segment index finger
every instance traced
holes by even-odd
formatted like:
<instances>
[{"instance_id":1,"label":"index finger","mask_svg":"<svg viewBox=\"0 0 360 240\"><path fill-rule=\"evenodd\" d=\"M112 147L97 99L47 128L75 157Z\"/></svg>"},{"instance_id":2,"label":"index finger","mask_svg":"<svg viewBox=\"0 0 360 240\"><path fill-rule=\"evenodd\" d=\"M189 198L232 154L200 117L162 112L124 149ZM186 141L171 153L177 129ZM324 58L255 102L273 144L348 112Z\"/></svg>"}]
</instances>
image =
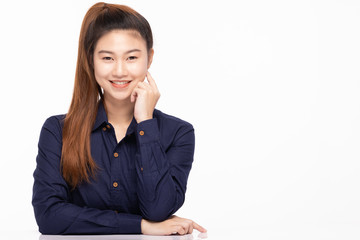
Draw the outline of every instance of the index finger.
<instances>
[{"instance_id":1,"label":"index finger","mask_svg":"<svg viewBox=\"0 0 360 240\"><path fill-rule=\"evenodd\" d=\"M193 222L193 225L194 229L198 230L199 232L203 233L207 232L207 230L195 222Z\"/></svg>"},{"instance_id":2,"label":"index finger","mask_svg":"<svg viewBox=\"0 0 360 240\"><path fill-rule=\"evenodd\" d=\"M149 84L154 86L157 87L157 86L154 79L152 77L150 73L148 71L146 76L149 83Z\"/></svg>"}]
</instances>

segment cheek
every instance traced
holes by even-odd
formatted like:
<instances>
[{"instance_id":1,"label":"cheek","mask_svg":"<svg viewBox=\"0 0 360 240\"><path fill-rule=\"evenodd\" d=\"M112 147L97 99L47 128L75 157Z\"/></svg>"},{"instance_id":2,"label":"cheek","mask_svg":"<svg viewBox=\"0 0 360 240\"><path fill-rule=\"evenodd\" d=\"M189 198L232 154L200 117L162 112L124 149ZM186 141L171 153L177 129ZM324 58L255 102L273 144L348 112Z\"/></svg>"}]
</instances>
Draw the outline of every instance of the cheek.
<instances>
[{"instance_id":1,"label":"cheek","mask_svg":"<svg viewBox=\"0 0 360 240\"><path fill-rule=\"evenodd\" d=\"M130 72L131 72L134 77L145 77L145 76L147 73L147 62L143 61L139 62L135 63L137 64L131 64L129 67Z\"/></svg>"},{"instance_id":2,"label":"cheek","mask_svg":"<svg viewBox=\"0 0 360 240\"><path fill-rule=\"evenodd\" d=\"M101 78L106 77L111 71L111 69L109 65L103 64L98 62L94 62L94 74L97 82L101 81Z\"/></svg>"}]
</instances>

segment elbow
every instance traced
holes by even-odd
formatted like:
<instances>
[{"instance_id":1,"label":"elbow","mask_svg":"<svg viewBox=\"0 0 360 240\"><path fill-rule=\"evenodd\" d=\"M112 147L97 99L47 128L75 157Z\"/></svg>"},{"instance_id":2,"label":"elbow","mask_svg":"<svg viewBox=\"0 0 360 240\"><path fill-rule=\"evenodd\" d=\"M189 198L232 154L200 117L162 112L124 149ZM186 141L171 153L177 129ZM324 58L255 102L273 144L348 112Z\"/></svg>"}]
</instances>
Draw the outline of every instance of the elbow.
<instances>
[{"instance_id":1,"label":"elbow","mask_svg":"<svg viewBox=\"0 0 360 240\"><path fill-rule=\"evenodd\" d=\"M39 232L42 234L49 235L60 235L65 234L65 229L62 228L59 223L55 223L57 222L51 219L42 217L41 219L35 219L37 220L37 224L39 228Z\"/></svg>"},{"instance_id":2,"label":"elbow","mask_svg":"<svg viewBox=\"0 0 360 240\"><path fill-rule=\"evenodd\" d=\"M54 229L50 227L50 228L46 226L40 226L39 224L39 232L44 235L61 235L65 234L61 231L58 231L58 229Z\"/></svg>"},{"instance_id":3,"label":"elbow","mask_svg":"<svg viewBox=\"0 0 360 240\"><path fill-rule=\"evenodd\" d=\"M166 220L170 217L181 207L184 202L184 195L180 194L176 191L165 191L160 194L152 197L153 198L149 197L150 193L145 199L144 197L140 198L140 209L142 217L150 221L160 222Z\"/></svg>"},{"instance_id":4,"label":"elbow","mask_svg":"<svg viewBox=\"0 0 360 240\"><path fill-rule=\"evenodd\" d=\"M38 222L39 231L41 234L48 235L60 235L64 234L64 231L58 228L56 223L51 223L44 221L42 222Z\"/></svg>"},{"instance_id":5,"label":"elbow","mask_svg":"<svg viewBox=\"0 0 360 240\"><path fill-rule=\"evenodd\" d=\"M41 234L50 235L59 235L66 234L66 227L62 224L56 216L49 214L49 211L40 211L40 209L36 208L34 208L35 212L35 217L38 227L38 229Z\"/></svg>"}]
</instances>

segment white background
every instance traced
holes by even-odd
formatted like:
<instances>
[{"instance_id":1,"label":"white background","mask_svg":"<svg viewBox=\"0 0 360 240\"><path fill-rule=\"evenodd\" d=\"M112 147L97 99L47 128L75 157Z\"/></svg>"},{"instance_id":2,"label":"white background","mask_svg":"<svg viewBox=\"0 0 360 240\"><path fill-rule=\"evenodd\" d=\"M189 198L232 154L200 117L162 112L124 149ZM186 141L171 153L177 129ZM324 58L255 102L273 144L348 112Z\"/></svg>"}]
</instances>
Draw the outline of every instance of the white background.
<instances>
[{"instance_id":1,"label":"white background","mask_svg":"<svg viewBox=\"0 0 360 240\"><path fill-rule=\"evenodd\" d=\"M196 148L195 159L189 179L186 203L176 214L193 219L208 229L210 234L225 232L230 236L267 239L274 238L355 239L360 237L360 69L360 1L340 0L314 1L204 1L185 0L177 1L109 1L128 5L142 14L150 23L153 29L155 54L151 72L162 94L156 108L193 123L196 133ZM41 127L47 117L67 112L71 99L77 54L78 37L82 20L87 10L95 1L22 1L1 2L0 17L1 134L0 203L0 229L12 231L37 231L31 199L38 139Z\"/></svg>"}]
</instances>

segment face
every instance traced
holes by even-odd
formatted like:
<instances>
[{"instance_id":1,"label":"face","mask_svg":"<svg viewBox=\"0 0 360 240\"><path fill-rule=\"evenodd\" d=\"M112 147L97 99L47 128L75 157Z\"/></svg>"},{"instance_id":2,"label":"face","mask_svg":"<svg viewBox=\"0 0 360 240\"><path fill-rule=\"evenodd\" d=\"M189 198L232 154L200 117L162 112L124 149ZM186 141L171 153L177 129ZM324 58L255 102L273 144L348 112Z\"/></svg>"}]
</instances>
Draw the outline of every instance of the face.
<instances>
[{"instance_id":1,"label":"face","mask_svg":"<svg viewBox=\"0 0 360 240\"><path fill-rule=\"evenodd\" d=\"M94 72L97 83L99 84L104 91L104 95L105 101L128 101L130 104L130 95L138 83L139 82L144 80L152 61L153 51L152 49L149 55L148 53L145 40L136 31L128 30L113 30L103 35L98 41L94 53Z\"/></svg>"}]
</instances>

